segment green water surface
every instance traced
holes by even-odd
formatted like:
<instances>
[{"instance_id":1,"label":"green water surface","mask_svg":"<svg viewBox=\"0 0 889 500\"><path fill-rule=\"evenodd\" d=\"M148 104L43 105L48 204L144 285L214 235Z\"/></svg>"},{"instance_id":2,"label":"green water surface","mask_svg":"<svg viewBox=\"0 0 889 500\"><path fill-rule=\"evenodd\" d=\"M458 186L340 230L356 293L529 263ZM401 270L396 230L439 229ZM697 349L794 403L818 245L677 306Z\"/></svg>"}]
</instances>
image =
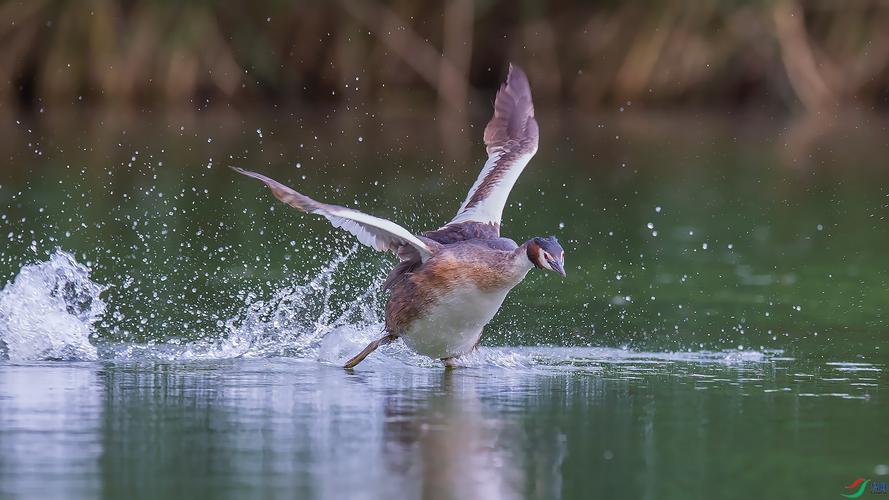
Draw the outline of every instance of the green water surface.
<instances>
[{"instance_id":1,"label":"green water surface","mask_svg":"<svg viewBox=\"0 0 889 500\"><path fill-rule=\"evenodd\" d=\"M0 148L0 282L10 282L26 264L44 262L57 248L70 252L105 286L106 311L91 335L99 360L0 360L0 498L838 498L856 478L889 481L889 430L887 305L889 301L889 185L887 120L855 115L824 124L760 116L618 114L602 117L541 114L541 149L517 184L505 211L503 233L521 242L533 236L556 234L566 251L567 279L534 271L513 291L484 336L482 350L463 368L449 372L393 346L350 373L338 368L323 342L329 330L358 346L379 315L385 296L375 288L395 259L360 247L320 219L301 215L273 200L265 188L228 170L228 164L260 170L321 200L358 208L394 220L417 232L439 226L451 217L482 164L481 121L463 126L445 146L428 112L339 113L210 111L181 114L134 110L130 113L57 113L3 118ZM263 347L188 356L189 346L224 345L234 331L260 336ZM322 287L305 287L342 255L348 255ZM273 301L282 290L306 289L298 303ZM299 344L311 332L318 340Z\"/></svg>"}]
</instances>

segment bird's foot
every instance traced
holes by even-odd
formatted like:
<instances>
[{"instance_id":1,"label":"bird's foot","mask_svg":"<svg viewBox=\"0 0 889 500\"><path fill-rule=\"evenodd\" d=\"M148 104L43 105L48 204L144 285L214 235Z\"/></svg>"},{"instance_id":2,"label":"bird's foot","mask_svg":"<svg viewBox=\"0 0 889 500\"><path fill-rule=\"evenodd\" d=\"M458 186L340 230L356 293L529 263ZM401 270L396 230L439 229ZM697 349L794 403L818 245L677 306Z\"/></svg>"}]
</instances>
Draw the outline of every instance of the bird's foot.
<instances>
[{"instance_id":1,"label":"bird's foot","mask_svg":"<svg viewBox=\"0 0 889 500\"><path fill-rule=\"evenodd\" d=\"M398 337L394 335L387 335L370 343L358 354L347 362L344 366L345 369L352 369L367 357L371 353L381 346L391 342Z\"/></svg>"},{"instance_id":2,"label":"bird's foot","mask_svg":"<svg viewBox=\"0 0 889 500\"><path fill-rule=\"evenodd\" d=\"M457 362L458 357L451 357L447 358L440 358L443 363L445 368L449 370L454 369L460 367L460 366Z\"/></svg>"}]
</instances>

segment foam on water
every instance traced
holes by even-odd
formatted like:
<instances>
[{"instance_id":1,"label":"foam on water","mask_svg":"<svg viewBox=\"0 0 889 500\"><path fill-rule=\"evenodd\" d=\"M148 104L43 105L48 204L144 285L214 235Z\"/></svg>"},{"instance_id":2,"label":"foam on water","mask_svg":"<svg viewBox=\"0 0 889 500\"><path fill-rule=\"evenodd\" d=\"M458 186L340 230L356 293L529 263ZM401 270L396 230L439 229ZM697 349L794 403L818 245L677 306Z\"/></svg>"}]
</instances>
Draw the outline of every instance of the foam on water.
<instances>
[{"instance_id":1,"label":"foam on water","mask_svg":"<svg viewBox=\"0 0 889 500\"><path fill-rule=\"evenodd\" d=\"M0 291L0 355L13 360L97 360L97 349L90 341L90 337L95 334L94 325L105 311L105 304L99 295L107 288L90 280L90 271L85 265L79 264L71 254L57 249L47 261L24 266L14 280Z\"/></svg>"}]
</instances>

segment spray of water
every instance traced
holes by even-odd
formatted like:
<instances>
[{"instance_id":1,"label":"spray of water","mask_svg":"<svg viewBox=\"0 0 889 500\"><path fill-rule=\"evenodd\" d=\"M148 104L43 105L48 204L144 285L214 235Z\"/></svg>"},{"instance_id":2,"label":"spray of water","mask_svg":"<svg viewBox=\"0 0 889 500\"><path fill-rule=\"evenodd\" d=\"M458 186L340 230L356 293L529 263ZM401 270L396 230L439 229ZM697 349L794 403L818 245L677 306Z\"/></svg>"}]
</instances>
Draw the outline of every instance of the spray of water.
<instances>
[{"instance_id":1,"label":"spray of water","mask_svg":"<svg viewBox=\"0 0 889 500\"><path fill-rule=\"evenodd\" d=\"M334 306L340 280L350 274L347 265L358 250L354 247L326 264L305 284L283 286L266 300L256 300L250 293L241 311L219 325L218 335L193 342L156 342L139 344L104 341L97 327L107 307L101 296L108 287L91 281L88 267L77 262L71 254L58 250L47 261L25 265L15 279L0 292L0 355L11 360L92 360L103 359L130 360L147 359L188 360L283 356L340 364L383 332L379 306L380 280L376 280L345 305ZM494 366L512 369L597 369L611 365L677 362L734 364L765 361L781 352L767 353L751 352L640 353L622 349L596 348L517 348L481 348L460 359L464 366ZM436 361L412 353L400 342L385 347L364 363L371 365L401 363L416 366L439 366Z\"/></svg>"},{"instance_id":2,"label":"spray of water","mask_svg":"<svg viewBox=\"0 0 889 500\"><path fill-rule=\"evenodd\" d=\"M267 299L258 300L248 292L244 307L232 317L219 323L218 335L192 342L155 342L139 344L104 341L99 323L107 307L101 296L108 287L91 280L89 268L77 262L71 254L58 249L47 261L25 265L14 280L0 291L0 356L14 361L47 360L157 359L175 360L281 356L316 359L336 363L346 359L382 330L377 297L380 292L378 279L344 306L335 306L336 282L350 271L343 268L357 251L357 246L327 262L306 284L284 286ZM113 318L104 318L112 329L114 325Z\"/></svg>"},{"instance_id":3,"label":"spray of water","mask_svg":"<svg viewBox=\"0 0 889 500\"><path fill-rule=\"evenodd\" d=\"M97 350L90 340L96 334L94 326L105 310L105 304L100 297L105 287L90 280L88 267L78 263L71 254L58 250L46 261L24 266L14 280L0 291L0 354L11 360L93 360L98 358Z\"/></svg>"},{"instance_id":4,"label":"spray of water","mask_svg":"<svg viewBox=\"0 0 889 500\"><path fill-rule=\"evenodd\" d=\"M336 281L344 266L357 251L356 246L347 252L334 258L320 269L308 283L286 286L273 294L269 299L250 302L237 314L225 322L223 339L203 340L187 344L177 356L181 358L211 358L284 356L302 358L319 358L329 361L339 361L344 355L330 355L335 351L351 350L363 340L382 330L375 298L380 292L378 279L344 308L333 307L334 297L337 290ZM326 347L322 356L322 342Z\"/></svg>"}]
</instances>

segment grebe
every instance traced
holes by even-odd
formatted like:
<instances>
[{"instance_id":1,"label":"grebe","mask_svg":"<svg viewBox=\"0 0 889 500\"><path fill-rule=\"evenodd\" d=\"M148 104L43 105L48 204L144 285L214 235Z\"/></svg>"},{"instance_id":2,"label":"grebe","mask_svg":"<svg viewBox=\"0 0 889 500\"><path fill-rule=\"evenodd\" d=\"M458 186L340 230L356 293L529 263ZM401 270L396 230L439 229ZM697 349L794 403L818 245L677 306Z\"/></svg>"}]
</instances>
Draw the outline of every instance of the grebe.
<instances>
[{"instance_id":1,"label":"grebe","mask_svg":"<svg viewBox=\"0 0 889 500\"><path fill-rule=\"evenodd\" d=\"M344 365L352 369L379 346L400 338L417 353L442 360L446 366L454 366L456 358L473 350L480 340L483 329L496 314L509 291L520 282L533 267L556 272L564 276L564 251L555 237L535 237L520 245L500 235L500 225L503 208L513 185L538 148L538 125L535 119L530 87L526 75L517 67L511 64L506 81L497 92L493 116L485 128L484 137L488 159L453 220L441 228L416 236L396 223L344 207L318 202L261 174L234 167L236 171L264 182L277 199L304 212L324 216L335 226L349 231L362 243L381 251L392 251L401 261L388 275L383 288L390 293L385 309L385 335L368 346Z\"/></svg>"}]
</instances>

